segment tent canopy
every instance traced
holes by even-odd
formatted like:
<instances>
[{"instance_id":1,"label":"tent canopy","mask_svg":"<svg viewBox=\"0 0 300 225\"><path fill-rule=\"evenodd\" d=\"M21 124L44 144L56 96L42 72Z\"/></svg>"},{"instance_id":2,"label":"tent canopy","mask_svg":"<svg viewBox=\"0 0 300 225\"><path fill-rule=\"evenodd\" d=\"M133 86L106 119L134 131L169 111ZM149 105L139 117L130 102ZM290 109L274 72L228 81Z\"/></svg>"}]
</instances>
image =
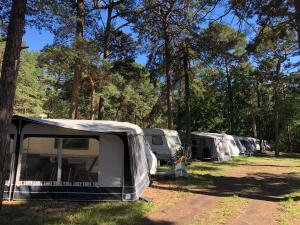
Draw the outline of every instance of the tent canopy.
<instances>
[{"instance_id":1,"label":"tent canopy","mask_svg":"<svg viewBox=\"0 0 300 225\"><path fill-rule=\"evenodd\" d=\"M13 143L13 150L9 153L11 162L7 166L9 176L5 183L5 190L4 197L11 199L25 198L42 199L85 200L93 201L108 200L137 200L149 185L148 155L142 129L138 126L130 123L111 121L71 120L61 119L37 119L18 116L13 116L11 130L11 136Z\"/></svg>"},{"instance_id":2,"label":"tent canopy","mask_svg":"<svg viewBox=\"0 0 300 225\"><path fill-rule=\"evenodd\" d=\"M138 126L137 125L126 122L122 122L103 120L80 120L58 119L40 119L18 116L14 116L13 119L18 119L23 120L34 123L39 124L51 125L64 128L76 130L95 132L103 133L124 132L125 132L132 135L138 135L143 133L142 129Z\"/></svg>"}]
</instances>

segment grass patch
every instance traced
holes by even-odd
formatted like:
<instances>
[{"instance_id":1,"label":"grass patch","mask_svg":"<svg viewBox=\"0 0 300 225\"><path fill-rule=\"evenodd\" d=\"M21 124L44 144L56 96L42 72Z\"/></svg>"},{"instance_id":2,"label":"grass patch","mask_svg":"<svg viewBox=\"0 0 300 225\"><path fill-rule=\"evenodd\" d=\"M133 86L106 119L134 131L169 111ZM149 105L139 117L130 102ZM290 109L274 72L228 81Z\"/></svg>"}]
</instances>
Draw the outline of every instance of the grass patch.
<instances>
[{"instance_id":1,"label":"grass patch","mask_svg":"<svg viewBox=\"0 0 300 225\"><path fill-rule=\"evenodd\" d=\"M287 200L280 203L280 204L283 208L283 212L280 214L278 219L277 220L280 225L286 225L299 224L300 222L300 203L294 201L293 198L296 196L292 195L289 195L291 196L288 196Z\"/></svg>"},{"instance_id":2,"label":"grass patch","mask_svg":"<svg viewBox=\"0 0 300 225\"><path fill-rule=\"evenodd\" d=\"M62 202L26 202L13 204L9 206L5 205L3 211L0 217L1 225L12 225L16 224L20 225L25 224L42 225L71 225L75 224L96 225L100 224L106 225L129 224L134 224L146 218L146 213L152 210L154 204L140 201L136 202L107 202L92 204L84 203Z\"/></svg>"}]
</instances>

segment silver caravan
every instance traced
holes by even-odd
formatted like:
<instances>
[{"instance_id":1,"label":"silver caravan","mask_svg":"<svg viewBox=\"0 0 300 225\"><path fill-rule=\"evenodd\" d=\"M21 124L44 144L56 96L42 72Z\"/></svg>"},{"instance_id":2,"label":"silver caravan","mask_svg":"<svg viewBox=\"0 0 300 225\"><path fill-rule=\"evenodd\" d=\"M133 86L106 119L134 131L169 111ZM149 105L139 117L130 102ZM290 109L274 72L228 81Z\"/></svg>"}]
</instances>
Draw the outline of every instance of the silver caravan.
<instances>
[{"instance_id":1,"label":"silver caravan","mask_svg":"<svg viewBox=\"0 0 300 225\"><path fill-rule=\"evenodd\" d=\"M156 156L158 160L170 160L175 156L177 151L181 148L181 142L177 131L173 130L164 129L156 128L149 128L147 129L143 129L144 133L145 136L151 147L151 149Z\"/></svg>"}]
</instances>

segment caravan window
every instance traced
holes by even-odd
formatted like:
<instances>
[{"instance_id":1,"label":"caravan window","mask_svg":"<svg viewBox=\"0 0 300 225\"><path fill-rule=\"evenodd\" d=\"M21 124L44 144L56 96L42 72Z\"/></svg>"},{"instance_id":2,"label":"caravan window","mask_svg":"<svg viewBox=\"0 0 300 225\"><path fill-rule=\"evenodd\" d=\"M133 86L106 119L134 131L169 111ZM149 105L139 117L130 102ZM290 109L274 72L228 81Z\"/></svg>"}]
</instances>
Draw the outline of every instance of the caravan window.
<instances>
[{"instance_id":1,"label":"caravan window","mask_svg":"<svg viewBox=\"0 0 300 225\"><path fill-rule=\"evenodd\" d=\"M168 136L168 138L172 144L173 143L179 145L181 145L180 140L178 136Z\"/></svg>"},{"instance_id":2,"label":"caravan window","mask_svg":"<svg viewBox=\"0 0 300 225\"><path fill-rule=\"evenodd\" d=\"M21 159L21 166L20 181L57 181L57 151L54 147L55 138L43 137L28 137L23 142L23 147Z\"/></svg>"},{"instance_id":3,"label":"caravan window","mask_svg":"<svg viewBox=\"0 0 300 225\"><path fill-rule=\"evenodd\" d=\"M64 145L63 144L62 157L62 166L61 181L74 182L98 182L98 169L99 147L99 141L95 139L90 138L82 139L67 138L63 139L63 143L69 143ZM83 149L83 144L79 144L76 149L74 143L80 143L80 142L84 143L84 147L88 147Z\"/></svg>"},{"instance_id":4,"label":"caravan window","mask_svg":"<svg viewBox=\"0 0 300 225\"><path fill-rule=\"evenodd\" d=\"M99 147L99 141L91 138L62 138L62 144L61 159L58 153L59 143L59 139L50 137L32 137L24 139L23 143L23 147L21 159L21 166L20 181L56 181L79 182L98 182L98 169Z\"/></svg>"},{"instance_id":5,"label":"caravan window","mask_svg":"<svg viewBox=\"0 0 300 225\"><path fill-rule=\"evenodd\" d=\"M153 135L152 138L152 144L155 145L163 145L163 141L162 136L158 135Z\"/></svg>"},{"instance_id":6,"label":"caravan window","mask_svg":"<svg viewBox=\"0 0 300 225\"><path fill-rule=\"evenodd\" d=\"M63 149L67 149L82 150L88 150L89 148L89 139L83 138L64 138L63 141ZM55 148L57 148L58 144L58 139L56 139L55 142Z\"/></svg>"}]
</instances>

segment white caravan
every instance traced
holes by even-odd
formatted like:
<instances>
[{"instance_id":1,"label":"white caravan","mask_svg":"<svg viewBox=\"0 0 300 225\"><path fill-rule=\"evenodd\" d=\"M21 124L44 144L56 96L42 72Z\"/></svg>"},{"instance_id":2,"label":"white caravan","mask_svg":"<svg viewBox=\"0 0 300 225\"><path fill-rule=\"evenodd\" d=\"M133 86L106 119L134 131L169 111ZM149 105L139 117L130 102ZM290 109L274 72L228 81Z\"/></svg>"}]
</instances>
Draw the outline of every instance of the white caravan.
<instances>
[{"instance_id":1,"label":"white caravan","mask_svg":"<svg viewBox=\"0 0 300 225\"><path fill-rule=\"evenodd\" d=\"M238 136L233 136L236 144L239 149L240 153L240 155L245 155L246 153L246 148L241 142Z\"/></svg>"},{"instance_id":2,"label":"white caravan","mask_svg":"<svg viewBox=\"0 0 300 225\"><path fill-rule=\"evenodd\" d=\"M177 151L181 148L181 142L177 131L173 130L164 129L156 128L146 128L148 129L143 129L144 134L151 147L152 152L156 155L157 159L162 160L171 160L175 156Z\"/></svg>"},{"instance_id":3,"label":"white caravan","mask_svg":"<svg viewBox=\"0 0 300 225\"><path fill-rule=\"evenodd\" d=\"M123 200L127 201L138 200L150 183L149 174L155 172L156 160L146 143L141 128L133 124L113 121L85 120L36 119L18 116L14 116L11 125L11 147L6 162L4 194L4 199L43 199L91 201Z\"/></svg>"},{"instance_id":4,"label":"white caravan","mask_svg":"<svg viewBox=\"0 0 300 225\"><path fill-rule=\"evenodd\" d=\"M256 139L255 139L251 137L239 137L239 139L242 144L246 149L246 154L251 155L257 150Z\"/></svg>"}]
</instances>

